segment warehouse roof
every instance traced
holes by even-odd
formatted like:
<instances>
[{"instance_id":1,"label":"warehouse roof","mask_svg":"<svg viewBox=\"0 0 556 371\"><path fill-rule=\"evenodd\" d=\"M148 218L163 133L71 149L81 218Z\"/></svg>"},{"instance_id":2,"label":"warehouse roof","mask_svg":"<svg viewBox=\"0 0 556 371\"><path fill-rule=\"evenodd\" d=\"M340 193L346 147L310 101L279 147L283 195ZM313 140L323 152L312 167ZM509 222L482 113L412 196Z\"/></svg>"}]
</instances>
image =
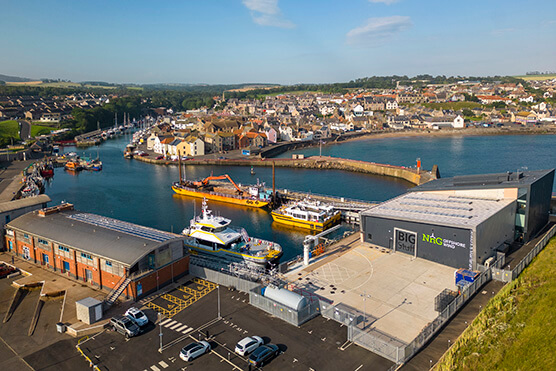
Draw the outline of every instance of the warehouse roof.
<instances>
[{"instance_id":1,"label":"warehouse roof","mask_svg":"<svg viewBox=\"0 0 556 371\"><path fill-rule=\"evenodd\" d=\"M503 208L516 201L510 198L494 199L466 197L443 194L438 194L427 192L410 192L398 197L373 207L361 213L365 216L382 217L392 219L412 221L424 223L431 223L462 228L470 228L478 225Z\"/></svg>"},{"instance_id":2,"label":"warehouse roof","mask_svg":"<svg viewBox=\"0 0 556 371\"><path fill-rule=\"evenodd\" d=\"M439 190L468 189L485 189L508 188L517 188L531 185L532 184L543 177L555 172L553 168L546 170L522 171L490 174L468 175L437 179L414 188L409 191L413 192Z\"/></svg>"},{"instance_id":3,"label":"warehouse roof","mask_svg":"<svg viewBox=\"0 0 556 371\"><path fill-rule=\"evenodd\" d=\"M71 208L59 211L54 207L28 213L13 220L5 227L38 236L55 243L110 260L118 262L126 266L130 267L143 257L157 248L172 241L183 240L183 236L146 227L98 215L75 211ZM52 211L45 214L44 210Z\"/></svg>"},{"instance_id":4,"label":"warehouse roof","mask_svg":"<svg viewBox=\"0 0 556 371\"><path fill-rule=\"evenodd\" d=\"M16 200L3 202L0 203L0 213L2 213L20 209L33 206L45 204L51 201L50 197L44 194L28 197Z\"/></svg>"}]
</instances>

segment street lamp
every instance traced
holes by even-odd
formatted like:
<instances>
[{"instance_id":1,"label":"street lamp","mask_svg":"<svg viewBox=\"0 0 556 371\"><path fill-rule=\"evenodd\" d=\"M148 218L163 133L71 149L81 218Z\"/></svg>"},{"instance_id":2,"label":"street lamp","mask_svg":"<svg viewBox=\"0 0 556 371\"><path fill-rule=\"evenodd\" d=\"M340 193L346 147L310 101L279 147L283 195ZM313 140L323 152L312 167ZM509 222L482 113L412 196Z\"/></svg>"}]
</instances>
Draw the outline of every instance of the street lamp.
<instances>
[{"instance_id":1,"label":"street lamp","mask_svg":"<svg viewBox=\"0 0 556 371\"><path fill-rule=\"evenodd\" d=\"M217 285L218 302L218 319L221 319L220 301L220 298L219 285Z\"/></svg>"},{"instance_id":2,"label":"street lamp","mask_svg":"<svg viewBox=\"0 0 556 371\"><path fill-rule=\"evenodd\" d=\"M359 294L361 295L359 296L363 298L364 306L364 323L363 330L366 326L366 299L371 297L371 295L367 295L366 292L365 290L363 294Z\"/></svg>"},{"instance_id":3,"label":"street lamp","mask_svg":"<svg viewBox=\"0 0 556 371\"><path fill-rule=\"evenodd\" d=\"M161 354L162 352L163 343L162 345L163 338L162 327L162 321L161 317L162 315L159 311L158 314L158 318L160 331L159 334L160 344L158 352L159 351Z\"/></svg>"}]
</instances>

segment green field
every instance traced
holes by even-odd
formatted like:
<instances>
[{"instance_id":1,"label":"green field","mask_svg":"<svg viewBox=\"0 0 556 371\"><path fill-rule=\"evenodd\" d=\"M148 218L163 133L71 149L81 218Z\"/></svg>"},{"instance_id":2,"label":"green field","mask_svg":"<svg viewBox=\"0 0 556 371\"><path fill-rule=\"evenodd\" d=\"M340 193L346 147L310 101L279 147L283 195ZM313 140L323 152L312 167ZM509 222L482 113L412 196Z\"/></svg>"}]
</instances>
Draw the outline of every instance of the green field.
<instances>
[{"instance_id":1,"label":"green field","mask_svg":"<svg viewBox=\"0 0 556 371\"><path fill-rule=\"evenodd\" d=\"M34 123L31 127L31 137L38 137L36 136L51 134L49 133L53 130L55 130L55 128L44 126L38 125L34 125Z\"/></svg>"},{"instance_id":2,"label":"green field","mask_svg":"<svg viewBox=\"0 0 556 371\"><path fill-rule=\"evenodd\" d=\"M14 120L10 120L6 121L0 121L0 147L4 147L12 143L12 139L14 144L20 140L19 131L19 123Z\"/></svg>"},{"instance_id":3,"label":"green field","mask_svg":"<svg viewBox=\"0 0 556 371\"><path fill-rule=\"evenodd\" d=\"M556 370L555 342L556 332L556 236L547 245L517 279L505 286L486 306L439 362L435 369L442 370Z\"/></svg>"},{"instance_id":4,"label":"green field","mask_svg":"<svg viewBox=\"0 0 556 371\"><path fill-rule=\"evenodd\" d=\"M556 78L556 74L549 74L545 75L532 75L514 76L514 77L522 79L527 81L536 80L541 81L546 80L550 80Z\"/></svg>"},{"instance_id":5,"label":"green field","mask_svg":"<svg viewBox=\"0 0 556 371\"><path fill-rule=\"evenodd\" d=\"M483 105L477 102L469 102L465 101L463 102L456 102L434 103L423 103L423 106L430 108L439 110L442 109L450 109L455 111L464 109L466 108L471 109L476 108L480 108L484 107Z\"/></svg>"}]
</instances>

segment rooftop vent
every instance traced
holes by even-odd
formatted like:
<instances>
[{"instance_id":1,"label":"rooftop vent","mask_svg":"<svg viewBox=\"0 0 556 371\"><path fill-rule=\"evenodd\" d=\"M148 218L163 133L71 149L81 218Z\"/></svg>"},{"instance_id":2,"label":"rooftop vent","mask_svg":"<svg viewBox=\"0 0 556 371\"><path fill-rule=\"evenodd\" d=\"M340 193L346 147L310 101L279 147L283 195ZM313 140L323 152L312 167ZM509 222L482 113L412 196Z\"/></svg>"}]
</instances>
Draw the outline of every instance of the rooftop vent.
<instances>
[{"instance_id":1,"label":"rooftop vent","mask_svg":"<svg viewBox=\"0 0 556 371\"><path fill-rule=\"evenodd\" d=\"M69 203L64 203L62 204L42 209L38 211L39 216L45 217L45 216L49 215L63 211L69 210L73 210L74 209L74 205Z\"/></svg>"}]
</instances>

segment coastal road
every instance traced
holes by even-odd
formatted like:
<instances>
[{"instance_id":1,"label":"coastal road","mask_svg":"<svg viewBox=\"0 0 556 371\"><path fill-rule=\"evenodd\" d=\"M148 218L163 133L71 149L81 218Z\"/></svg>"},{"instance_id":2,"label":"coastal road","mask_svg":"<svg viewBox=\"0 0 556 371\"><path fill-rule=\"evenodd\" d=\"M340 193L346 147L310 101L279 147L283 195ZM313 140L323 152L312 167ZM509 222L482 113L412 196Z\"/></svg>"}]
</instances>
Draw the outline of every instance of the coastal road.
<instances>
[{"instance_id":1,"label":"coastal road","mask_svg":"<svg viewBox=\"0 0 556 371\"><path fill-rule=\"evenodd\" d=\"M18 121L20 125L20 137L22 141L26 141L26 140L30 139L31 125L28 121L22 120L18 120Z\"/></svg>"}]
</instances>

